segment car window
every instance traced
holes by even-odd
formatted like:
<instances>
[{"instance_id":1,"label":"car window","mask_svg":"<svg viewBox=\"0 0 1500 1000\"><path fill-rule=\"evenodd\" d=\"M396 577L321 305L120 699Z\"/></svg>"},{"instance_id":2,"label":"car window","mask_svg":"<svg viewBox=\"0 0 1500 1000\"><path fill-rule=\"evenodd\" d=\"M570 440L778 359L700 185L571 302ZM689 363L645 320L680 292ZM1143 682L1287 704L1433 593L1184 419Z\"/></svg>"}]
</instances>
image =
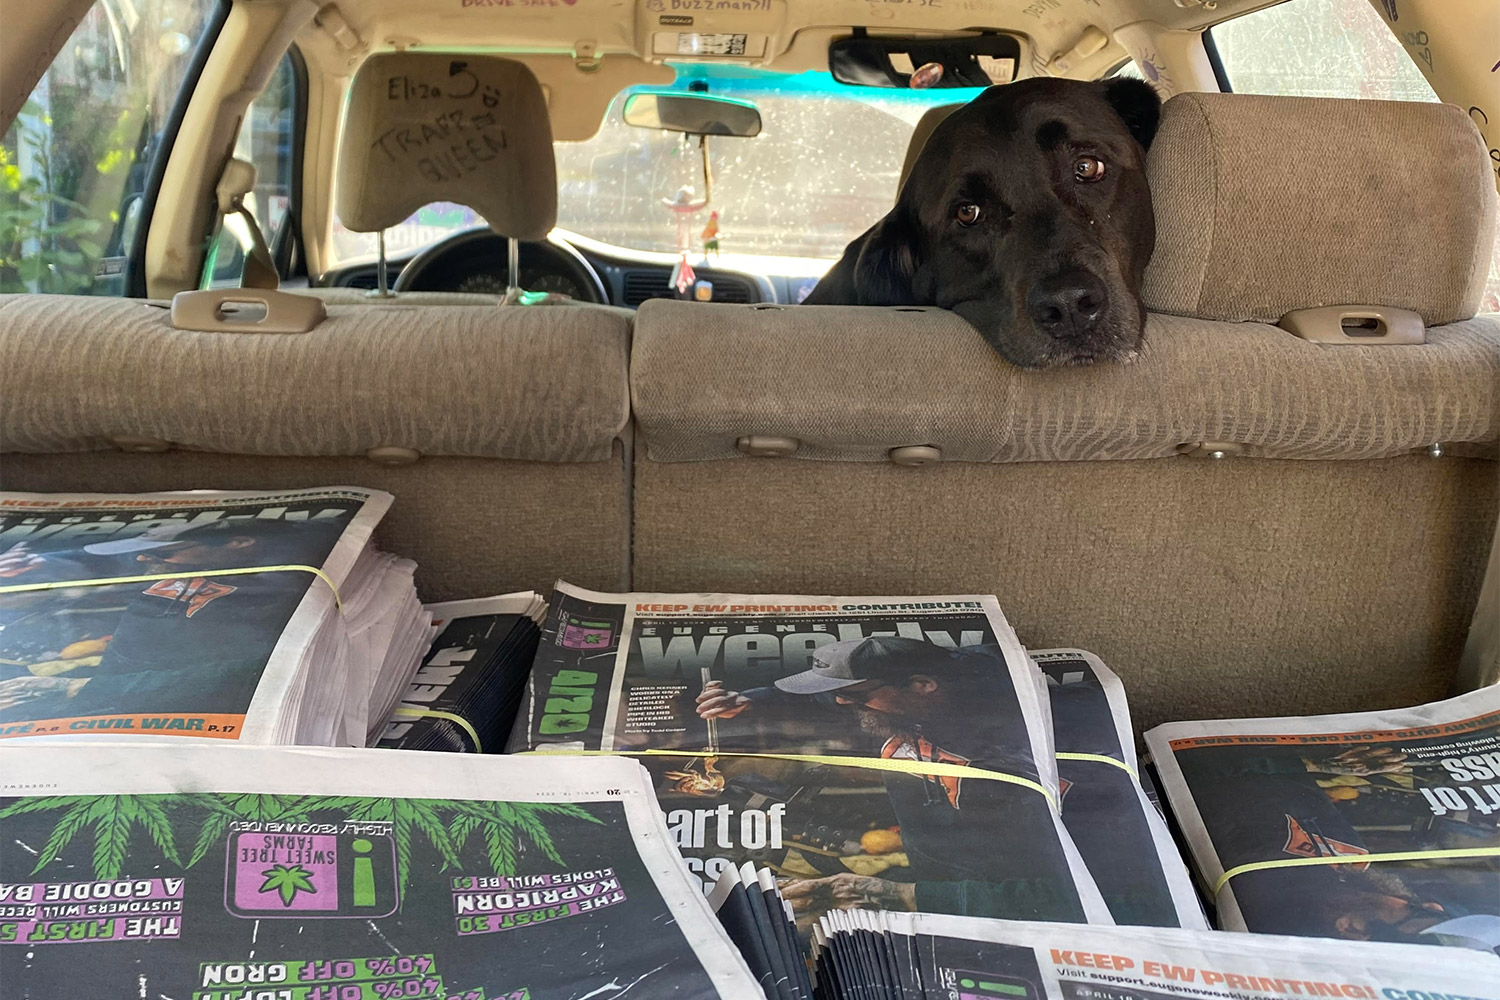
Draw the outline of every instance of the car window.
<instances>
[{"instance_id":1,"label":"car window","mask_svg":"<svg viewBox=\"0 0 1500 1000\"><path fill-rule=\"evenodd\" d=\"M1231 87L1238 93L1435 102L1437 95L1398 39L1367 0L1290 0L1284 3L1216 25L1209 33ZM1498 225L1481 312L1500 312L1500 229ZM1413 46L1424 46L1425 38L1415 37L1406 40Z\"/></svg>"},{"instance_id":2,"label":"car window","mask_svg":"<svg viewBox=\"0 0 1500 1000\"><path fill-rule=\"evenodd\" d=\"M124 295L126 264L140 216L147 175L199 38L215 16L217 0L98 0L68 39L0 142L0 292L42 292L102 295Z\"/></svg>"},{"instance_id":3,"label":"car window","mask_svg":"<svg viewBox=\"0 0 1500 1000\"><path fill-rule=\"evenodd\" d=\"M257 169L255 188L244 201L268 245L275 249L292 211L295 127L299 99L297 90L298 72L290 51L281 61L273 77L249 109L236 140L234 157L252 163ZM240 219L226 219L211 244L205 268L211 288L240 284L245 254L251 245L249 232Z\"/></svg>"},{"instance_id":4,"label":"car window","mask_svg":"<svg viewBox=\"0 0 1500 1000\"><path fill-rule=\"evenodd\" d=\"M712 210L719 211L719 246L723 253L829 261L891 208L908 142L919 117L932 105L968 102L978 89L907 91L844 86L825 73L775 73L744 68L681 66L674 89L686 90L692 81L703 81L710 94L749 100L758 106L764 124L756 138L715 137L709 140L713 195L710 206L686 218L686 231L697 242ZM598 133L587 141L554 143L559 183L558 228L607 244L636 250L672 252L678 248L678 215L666 206L686 186L700 199L705 188L697 139L629 126L621 116L627 90L612 103ZM395 255L429 244L450 233L480 222L470 209L434 203L386 233L387 254ZM341 262L375 255L376 235L353 233L335 224L333 246Z\"/></svg>"}]
</instances>

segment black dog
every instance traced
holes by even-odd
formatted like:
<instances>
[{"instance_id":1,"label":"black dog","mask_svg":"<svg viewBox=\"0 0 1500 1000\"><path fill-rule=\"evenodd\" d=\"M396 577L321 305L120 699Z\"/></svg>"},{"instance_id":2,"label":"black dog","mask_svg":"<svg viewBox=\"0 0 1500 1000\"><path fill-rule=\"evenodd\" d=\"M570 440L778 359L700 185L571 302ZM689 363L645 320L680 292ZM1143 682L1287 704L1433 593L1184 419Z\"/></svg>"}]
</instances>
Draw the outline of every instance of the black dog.
<instances>
[{"instance_id":1,"label":"black dog","mask_svg":"<svg viewBox=\"0 0 1500 1000\"><path fill-rule=\"evenodd\" d=\"M1127 78L1097 83L1038 78L990 88L939 124L926 143L890 214L853 242L805 301L810 304L933 305L957 312L1011 363L1029 368L1129 357L1139 349L1146 312L1140 300L1141 277L1155 245L1153 206L1144 171L1145 152L1157 129L1161 101L1147 83Z\"/></svg>"}]
</instances>

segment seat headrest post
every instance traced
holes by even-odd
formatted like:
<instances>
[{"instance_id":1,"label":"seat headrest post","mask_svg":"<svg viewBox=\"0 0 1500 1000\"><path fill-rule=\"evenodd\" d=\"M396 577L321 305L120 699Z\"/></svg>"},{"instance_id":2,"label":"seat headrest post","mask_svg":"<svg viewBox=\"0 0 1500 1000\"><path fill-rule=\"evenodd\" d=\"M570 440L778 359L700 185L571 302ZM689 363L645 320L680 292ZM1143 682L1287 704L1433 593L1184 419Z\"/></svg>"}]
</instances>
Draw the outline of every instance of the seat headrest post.
<instances>
[{"instance_id":1,"label":"seat headrest post","mask_svg":"<svg viewBox=\"0 0 1500 1000\"><path fill-rule=\"evenodd\" d=\"M385 232L382 228L377 235L378 260L377 265L377 296L383 298L390 297L391 293L389 286L387 253L385 239Z\"/></svg>"},{"instance_id":2,"label":"seat headrest post","mask_svg":"<svg viewBox=\"0 0 1500 1000\"><path fill-rule=\"evenodd\" d=\"M521 291L519 272L520 241L514 237L508 237L507 242L507 290L506 297L508 301Z\"/></svg>"}]
</instances>

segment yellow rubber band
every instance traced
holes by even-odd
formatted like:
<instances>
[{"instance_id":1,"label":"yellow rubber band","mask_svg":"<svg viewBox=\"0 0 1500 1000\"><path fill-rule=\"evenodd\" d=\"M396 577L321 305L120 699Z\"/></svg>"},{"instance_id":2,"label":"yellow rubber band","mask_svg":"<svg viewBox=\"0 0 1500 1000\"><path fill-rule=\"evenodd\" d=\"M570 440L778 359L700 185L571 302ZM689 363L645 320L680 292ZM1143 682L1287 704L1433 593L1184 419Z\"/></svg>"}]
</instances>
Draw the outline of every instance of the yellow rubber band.
<instances>
[{"instance_id":1,"label":"yellow rubber band","mask_svg":"<svg viewBox=\"0 0 1500 1000\"><path fill-rule=\"evenodd\" d=\"M601 756L621 755L625 756L734 757L778 759L807 763L854 767L920 776L947 776L1006 782L1030 789L1043 795L1055 810L1057 806L1055 798L1047 788L1038 782L1011 774L973 767L935 762L888 758L873 758L853 756L754 752L658 750L602 750L538 749L524 752L538 754Z\"/></svg>"},{"instance_id":2,"label":"yellow rubber band","mask_svg":"<svg viewBox=\"0 0 1500 1000\"><path fill-rule=\"evenodd\" d=\"M246 575L270 572L307 572L324 581L331 588L337 607L342 615L343 607L339 592L333 581L322 569L308 565L284 564L276 565L201 571L195 570L171 573L151 574L106 578L96 578L0 586L0 594L51 590L75 587L112 585L172 579L188 579L204 577Z\"/></svg>"},{"instance_id":3,"label":"yellow rubber band","mask_svg":"<svg viewBox=\"0 0 1500 1000\"><path fill-rule=\"evenodd\" d=\"M414 708L406 706L399 706L394 710L393 715L409 718L437 718L455 723L463 729L474 743L475 753L483 753L481 741L476 730L468 720L456 714L440 710Z\"/></svg>"},{"instance_id":4,"label":"yellow rubber band","mask_svg":"<svg viewBox=\"0 0 1500 1000\"><path fill-rule=\"evenodd\" d=\"M1283 868L1329 865L1357 865L1379 862L1490 857L1500 857L1500 846L1491 847L1344 855L1333 855L1303 858L1289 858L1243 864L1230 869L1223 873L1213 886L1213 893L1216 897L1233 877L1255 871Z\"/></svg>"},{"instance_id":5,"label":"yellow rubber band","mask_svg":"<svg viewBox=\"0 0 1500 1000\"><path fill-rule=\"evenodd\" d=\"M1108 764L1123 770L1134 779L1139 780L1136 771L1127 764L1115 758L1105 755L1088 753L1059 752L1054 755L1060 760L1085 761Z\"/></svg>"}]
</instances>

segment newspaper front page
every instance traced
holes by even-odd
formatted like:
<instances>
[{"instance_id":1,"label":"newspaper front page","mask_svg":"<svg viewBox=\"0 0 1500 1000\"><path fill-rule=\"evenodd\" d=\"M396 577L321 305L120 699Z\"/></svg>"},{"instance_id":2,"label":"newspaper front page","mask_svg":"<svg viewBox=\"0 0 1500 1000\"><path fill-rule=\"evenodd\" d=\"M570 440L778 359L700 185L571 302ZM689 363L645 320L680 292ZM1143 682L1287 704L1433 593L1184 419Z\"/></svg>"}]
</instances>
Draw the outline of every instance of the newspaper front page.
<instances>
[{"instance_id":1,"label":"newspaper front page","mask_svg":"<svg viewBox=\"0 0 1500 1000\"><path fill-rule=\"evenodd\" d=\"M832 908L885 908L1109 923L1109 913L1055 811L1058 789L1043 685L992 597L859 598L701 594L600 594L558 584L510 747L510 751L633 752L651 771L671 831L689 866L708 890L725 870L749 862L775 871L806 935L818 915Z\"/></svg>"},{"instance_id":2,"label":"newspaper front page","mask_svg":"<svg viewBox=\"0 0 1500 1000\"><path fill-rule=\"evenodd\" d=\"M1076 926L905 913L851 914L828 915L820 929L816 957L818 996L824 1000L860 997L899 1000L1263 1000L1334 998L1341 1000L1500 1000L1500 958L1478 953L1457 953L1436 964L1429 949L1402 944L1309 941L1305 939L1164 928Z\"/></svg>"},{"instance_id":3,"label":"newspaper front page","mask_svg":"<svg viewBox=\"0 0 1500 1000\"><path fill-rule=\"evenodd\" d=\"M307 714L344 721L344 677L308 689L308 668L313 661L348 668L347 638L328 621L336 612L335 590L345 582L392 497L376 490L339 487L279 492L187 492L129 495L0 493L0 739L39 736L171 736L287 743L297 738L303 700L329 710ZM118 584L35 589L35 585L147 576ZM304 570L247 571L277 565L319 568L326 580Z\"/></svg>"},{"instance_id":4,"label":"newspaper front page","mask_svg":"<svg viewBox=\"0 0 1500 1000\"><path fill-rule=\"evenodd\" d=\"M0 749L0 991L5 1000L142 997L188 1000L601 1000L617 997L753 997L757 986L672 847L645 772L630 760L525 759L383 750L243 747L205 742L190 744L9 745Z\"/></svg>"},{"instance_id":5,"label":"newspaper front page","mask_svg":"<svg viewBox=\"0 0 1500 1000\"><path fill-rule=\"evenodd\" d=\"M1487 950L1500 948L1500 687L1491 687L1444 701L1403 710L1308 717L1172 723L1153 729L1146 738L1166 795L1188 841L1202 881L1216 895L1220 927L1258 932L1450 945Z\"/></svg>"},{"instance_id":6,"label":"newspaper front page","mask_svg":"<svg viewBox=\"0 0 1500 1000\"><path fill-rule=\"evenodd\" d=\"M1034 650L1029 653L1048 683L1061 790L1062 819L1119 924L1209 929L1192 878L1160 812L1148 799L1141 783L1124 687L1117 676L1093 653L1076 649Z\"/></svg>"}]
</instances>

